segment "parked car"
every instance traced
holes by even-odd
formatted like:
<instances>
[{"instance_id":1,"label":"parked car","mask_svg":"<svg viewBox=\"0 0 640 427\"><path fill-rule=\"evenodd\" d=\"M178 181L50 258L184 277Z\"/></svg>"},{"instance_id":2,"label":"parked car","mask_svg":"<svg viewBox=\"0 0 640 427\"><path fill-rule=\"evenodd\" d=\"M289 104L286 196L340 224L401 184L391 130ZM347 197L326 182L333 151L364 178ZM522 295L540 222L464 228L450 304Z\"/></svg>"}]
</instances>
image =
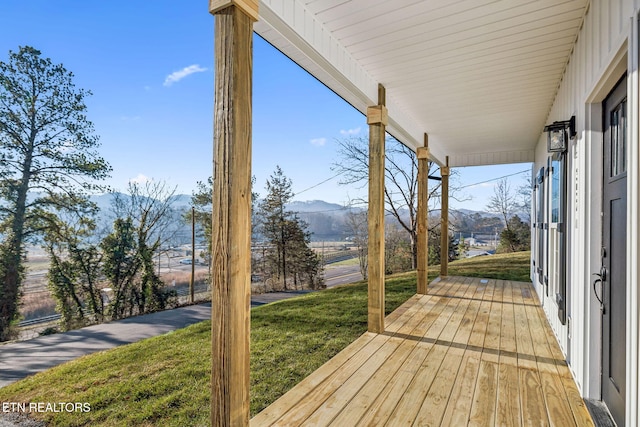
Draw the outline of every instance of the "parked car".
<instances>
[{"instance_id":1,"label":"parked car","mask_svg":"<svg viewBox=\"0 0 640 427\"><path fill-rule=\"evenodd\" d=\"M190 258L186 258L179 261L180 264L191 265L192 263L192 259Z\"/></svg>"}]
</instances>

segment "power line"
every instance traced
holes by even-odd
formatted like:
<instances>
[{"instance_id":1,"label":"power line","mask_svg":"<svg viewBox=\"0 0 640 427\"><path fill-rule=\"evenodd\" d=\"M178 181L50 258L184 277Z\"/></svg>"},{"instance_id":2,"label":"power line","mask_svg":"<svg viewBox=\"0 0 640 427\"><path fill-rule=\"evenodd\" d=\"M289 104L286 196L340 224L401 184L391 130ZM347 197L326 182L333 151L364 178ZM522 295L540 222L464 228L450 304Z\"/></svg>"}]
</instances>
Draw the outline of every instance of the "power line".
<instances>
[{"instance_id":1,"label":"power line","mask_svg":"<svg viewBox=\"0 0 640 427\"><path fill-rule=\"evenodd\" d=\"M486 183L513 176L519 175L524 173L531 172L527 169L514 173L498 177L475 183L465 185L457 188L458 189L462 189ZM304 214L311 214L340 211L348 209L357 205L367 205L366 201L361 201L363 202L356 203L337 209L332 209L319 211L303 212L298 212ZM341 175L346 172L342 171L320 182L302 190L293 195L296 196L307 191L317 187ZM390 192L391 195L400 194L400 192Z\"/></svg>"},{"instance_id":2,"label":"power line","mask_svg":"<svg viewBox=\"0 0 640 427\"><path fill-rule=\"evenodd\" d=\"M336 174L316 184L302 190L294 194L294 197L299 195L300 194L317 187L343 174L345 172L344 171Z\"/></svg>"},{"instance_id":3,"label":"power line","mask_svg":"<svg viewBox=\"0 0 640 427\"><path fill-rule=\"evenodd\" d=\"M530 172L530 170L524 170L522 171L503 176L486 180L484 181L466 185L464 186L458 187L458 189L461 189L470 187L490 182L509 177L517 175L528 172Z\"/></svg>"}]
</instances>

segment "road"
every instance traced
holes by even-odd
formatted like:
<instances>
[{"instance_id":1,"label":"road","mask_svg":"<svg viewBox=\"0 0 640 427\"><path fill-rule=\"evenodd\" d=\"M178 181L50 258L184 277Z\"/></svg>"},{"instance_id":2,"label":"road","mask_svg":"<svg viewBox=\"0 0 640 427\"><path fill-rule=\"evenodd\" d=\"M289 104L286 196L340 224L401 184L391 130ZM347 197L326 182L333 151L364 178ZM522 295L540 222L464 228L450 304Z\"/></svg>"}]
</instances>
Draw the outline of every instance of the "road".
<instances>
[{"instance_id":1,"label":"road","mask_svg":"<svg viewBox=\"0 0 640 427\"><path fill-rule=\"evenodd\" d=\"M343 284L351 283L362 280L362 276L357 265L355 266L331 266L331 265L325 268L325 282L328 288ZM252 295L251 300L251 307L254 307L302 295L314 291L308 290L300 290L296 291L274 292L269 293Z\"/></svg>"},{"instance_id":2,"label":"road","mask_svg":"<svg viewBox=\"0 0 640 427\"><path fill-rule=\"evenodd\" d=\"M358 265L335 265L329 264L325 269L325 283L328 289L339 285L351 283L362 280ZM284 299L286 299L310 292L308 289L303 291L298 291L278 292L252 295L251 306L253 307ZM24 340L33 338L39 335L39 333L47 327L55 324L40 321L28 327L21 328L20 340ZM171 267L174 272L181 271L185 273L190 272L192 266L179 264L176 260ZM197 270L206 270L206 266L197 265ZM182 303L186 302L186 294L182 293ZM179 293L186 290L185 286L180 286ZM30 320L42 320L48 316L37 319ZM41 289L39 292L47 291Z\"/></svg>"},{"instance_id":3,"label":"road","mask_svg":"<svg viewBox=\"0 0 640 427\"><path fill-rule=\"evenodd\" d=\"M31 340L8 344L1 346L3 356L0 362L0 387L32 374L80 356L168 332L202 320L209 319L211 315L211 304L206 303L134 317L84 328L68 332L35 338ZM326 267L325 278L328 287L359 281L362 277L357 266L330 266ZM257 306L311 292L310 290L283 292L252 296L252 306Z\"/></svg>"},{"instance_id":4,"label":"road","mask_svg":"<svg viewBox=\"0 0 640 427\"><path fill-rule=\"evenodd\" d=\"M328 288L330 288L338 285L356 282L362 280L362 276L358 265L336 266L328 265L325 269L325 282Z\"/></svg>"}]
</instances>

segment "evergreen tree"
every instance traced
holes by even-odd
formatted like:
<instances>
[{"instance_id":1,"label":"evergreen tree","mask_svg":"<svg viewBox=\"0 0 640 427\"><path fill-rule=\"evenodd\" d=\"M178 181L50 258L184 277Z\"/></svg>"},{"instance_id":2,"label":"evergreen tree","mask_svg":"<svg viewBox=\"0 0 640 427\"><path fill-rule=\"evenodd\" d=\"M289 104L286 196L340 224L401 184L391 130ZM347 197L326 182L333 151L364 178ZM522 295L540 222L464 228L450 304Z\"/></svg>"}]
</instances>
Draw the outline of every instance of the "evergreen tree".
<instances>
[{"instance_id":1,"label":"evergreen tree","mask_svg":"<svg viewBox=\"0 0 640 427\"><path fill-rule=\"evenodd\" d=\"M441 263L441 229L440 218L434 217L429 219L430 224L438 224L428 230L428 261L430 265L437 265ZM449 232L448 259L450 262L459 258L459 249L456 243L455 237Z\"/></svg>"},{"instance_id":2,"label":"evergreen tree","mask_svg":"<svg viewBox=\"0 0 640 427\"><path fill-rule=\"evenodd\" d=\"M97 188L89 181L107 178L111 168L97 153L98 139L94 134L93 124L87 119L85 99L91 92L75 88L72 74L61 65L54 65L50 59L42 58L40 51L28 46L9 53L9 62L0 62L0 200L0 231L3 237L0 243L0 342L12 338L11 326L17 320L20 289L24 274L25 242L43 235L51 227L57 224L56 218L59 213L73 213L84 216L94 208L88 201L86 192Z\"/></svg>"},{"instance_id":3,"label":"evergreen tree","mask_svg":"<svg viewBox=\"0 0 640 427\"><path fill-rule=\"evenodd\" d=\"M283 285L284 289L288 289L288 279L292 278L295 286L297 287L301 278L306 277L308 284L313 287L318 285L318 279L320 271L320 259L309 247L309 235L306 224L299 218L296 212L288 211L286 205L293 197L291 180L285 176L281 168L278 166L266 184L267 195L259 204L258 208L261 233L269 248L265 253L263 264L267 266L271 272Z\"/></svg>"},{"instance_id":4,"label":"evergreen tree","mask_svg":"<svg viewBox=\"0 0 640 427\"><path fill-rule=\"evenodd\" d=\"M289 259L287 263L290 268L294 282L294 286L297 290L299 285L302 286L305 282L313 289L320 287L322 283L321 276L321 265L319 257L310 247L310 234L307 230L308 225L298 217L297 213L294 213L292 220L286 223L288 239L286 246Z\"/></svg>"},{"instance_id":5,"label":"evergreen tree","mask_svg":"<svg viewBox=\"0 0 640 427\"><path fill-rule=\"evenodd\" d=\"M520 220L519 215L515 215L508 221L508 225L500 234L500 243L497 252L501 253L512 252L525 251L530 249L530 225Z\"/></svg>"},{"instance_id":6,"label":"evergreen tree","mask_svg":"<svg viewBox=\"0 0 640 427\"><path fill-rule=\"evenodd\" d=\"M204 233L204 237L208 243L208 253L204 256L210 260L211 247L212 219L212 205L213 183L213 178L209 177L206 183L201 181L197 181L197 190L192 193L191 201L194 208L193 213L195 216L195 222L199 224ZM258 227L256 211L257 207L258 193L252 191L252 241L256 240L256 234ZM191 223L192 219L192 211L188 211L184 217L186 222ZM252 187L255 182L255 177L252 177Z\"/></svg>"},{"instance_id":7,"label":"evergreen tree","mask_svg":"<svg viewBox=\"0 0 640 427\"><path fill-rule=\"evenodd\" d=\"M280 166L277 166L275 171L270 177L266 184L267 196L260 202L259 207L261 222L261 231L263 236L275 249L272 253L272 262L275 261L275 270L277 278L282 280L285 289L287 289L287 242L290 238L289 234L292 228L287 224L292 220L294 213L286 210L285 205L290 202L293 197L293 193L291 189L293 183L284 174Z\"/></svg>"},{"instance_id":8,"label":"evergreen tree","mask_svg":"<svg viewBox=\"0 0 640 427\"><path fill-rule=\"evenodd\" d=\"M212 221L212 205L213 183L213 178L209 177L206 183L201 181L197 181L197 190L192 193L191 202L194 208L193 212L189 210L185 215L185 221L191 224L192 218L192 214L195 215L195 221L202 229L207 242L211 245ZM211 251L209 247L209 254Z\"/></svg>"}]
</instances>

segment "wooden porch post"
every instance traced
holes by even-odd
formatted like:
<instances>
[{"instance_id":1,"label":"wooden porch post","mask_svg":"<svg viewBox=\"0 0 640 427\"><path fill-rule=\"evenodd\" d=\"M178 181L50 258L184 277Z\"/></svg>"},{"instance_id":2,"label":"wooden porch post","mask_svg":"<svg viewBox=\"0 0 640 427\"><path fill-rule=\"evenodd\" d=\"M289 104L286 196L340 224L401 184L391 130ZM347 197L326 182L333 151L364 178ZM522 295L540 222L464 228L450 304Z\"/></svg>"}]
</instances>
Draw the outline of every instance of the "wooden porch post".
<instances>
[{"instance_id":1,"label":"wooden porch post","mask_svg":"<svg viewBox=\"0 0 640 427\"><path fill-rule=\"evenodd\" d=\"M385 289L384 282L385 264L384 260L385 250L384 199L385 155L385 127L388 121L387 112L385 105L385 86L378 85L378 104L367 108L367 123L369 127L369 188L368 211L368 331L376 333L384 333L385 297Z\"/></svg>"},{"instance_id":2,"label":"wooden porch post","mask_svg":"<svg viewBox=\"0 0 640 427\"><path fill-rule=\"evenodd\" d=\"M252 74L252 44L253 22L258 18L258 0L209 0L209 10L215 17L214 169L212 240L212 349L211 426L249 426L249 350L250 328L251 184Z\"/></svg>"},{"instance_id":3,"label":"wooden porch post","mask_svg":"<svg viewBox=\"0 0 640 427\"><path fill-rule=\"evenodd\" d=\"M441 211L441 270L440 275L443 279L448 276L448 264L449 242L448 228L449 192L449 178L450 172L448 155L446 158L446 166L441 167L442 186L441 187L442 196Z\"/></svg>"},{"instance_id":4,"label":"wooden porch post","mask_svg":"<svg viewBox=\"0 0 640 427\"><path fill-rule=\"evenodd\" d=\"M428 161L429 154L428 143L428 136L425 132L424 137L424 147L417 148L418 168L418 200L417 225L417 294L426 294L428 285L428 174L429 170Z\"/></svg>"}]
</instances>

